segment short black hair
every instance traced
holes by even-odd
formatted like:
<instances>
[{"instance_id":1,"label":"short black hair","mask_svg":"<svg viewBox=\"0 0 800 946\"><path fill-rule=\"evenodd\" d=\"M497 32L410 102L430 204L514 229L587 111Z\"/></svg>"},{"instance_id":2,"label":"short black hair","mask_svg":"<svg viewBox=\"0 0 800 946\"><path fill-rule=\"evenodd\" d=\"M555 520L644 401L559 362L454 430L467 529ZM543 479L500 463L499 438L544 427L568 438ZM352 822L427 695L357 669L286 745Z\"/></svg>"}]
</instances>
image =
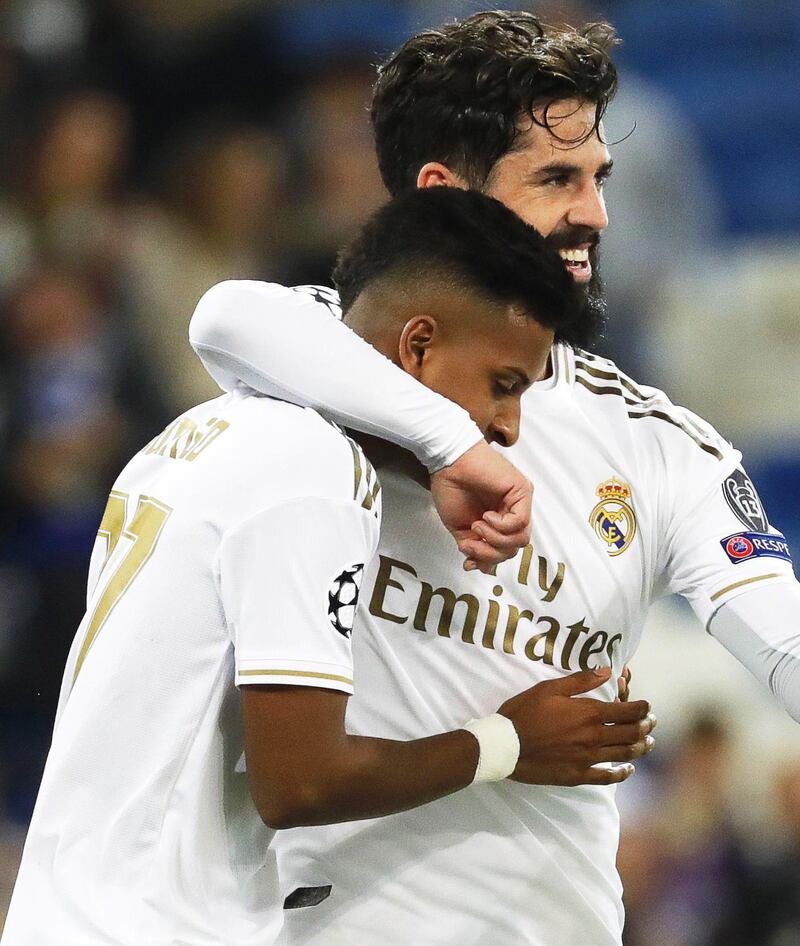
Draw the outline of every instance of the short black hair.
<instances>
[{"instance_id":1,"label":"short black hair","mask_svg":"<svg viewBox=\"0 0 800 946\"><path fill-rule=\"evenodd\" d=\"M366 286L391 274L414 279L432 275L468 287L497 302L517 305L543 326L554 330L559 339L571 343L583 342L587 305L585 296L566 269L561 258L536 230L497 200L474 191L442 186L410 191L392 199L370 218L355 239L340 254L333 275L345 314Z\"/></svg>"},{"instance_id":2,"label":"short black hair","mask_svg":"<svg viewBox=\"0 0 800 946\"><path fill-rule=\"evenodd\" d=\"M411 36L379 69L370 109L380 170L387 189L393 194L415 186L419 169L430 161L438 161L463 177L470 187L482 189L496 161L515 147L522 115L555 133L549 122L549 108L557 102L573 98L595 104L594 126L579 140L562 139L567 146L576 145L598 130L601 119L616 90L617 74L609 53L618 41L614 28L606 22L589 23L579 28L549 25L529 12L488 11Z\"/></svg>"}]
</instances>

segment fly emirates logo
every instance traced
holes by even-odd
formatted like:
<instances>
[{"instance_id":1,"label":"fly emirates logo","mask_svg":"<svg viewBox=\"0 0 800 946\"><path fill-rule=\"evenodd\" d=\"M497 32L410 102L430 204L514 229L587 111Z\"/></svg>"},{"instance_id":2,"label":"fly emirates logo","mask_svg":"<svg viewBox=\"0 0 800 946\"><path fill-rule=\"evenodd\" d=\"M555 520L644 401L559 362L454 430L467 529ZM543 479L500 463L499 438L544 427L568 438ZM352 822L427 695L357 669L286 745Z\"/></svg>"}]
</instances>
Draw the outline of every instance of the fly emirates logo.
<instances>
[{"instance_id":1,"label":"fly emirates logo","mask_svg":"<svg viewBox=\"0 0 800 946\"><path fill-rule=\"evenodd\" d=\"M561 591L565 579L566 565L560 562L554 567L545 558L538 556L536 575L531 575L534 549L529 544L522 553L516 578L519 585L531 587L536 580L542 596L536 610L519 607L501 600L505 590L501 584L494 584L491 597L482 599L469 592L458 593L447 587L436 587L423 579L412 565L383 555L379 556L379 566L368 608L372 616L417 632L431 633L468 645L477 645L511 655L523 655L529 660L561 668L566 671L585 670L613 663L615 650L622 640L622 634L592 629L586 624L585 617L571 623L565 623L545 612Z\"/></svg>"}]
</instances>

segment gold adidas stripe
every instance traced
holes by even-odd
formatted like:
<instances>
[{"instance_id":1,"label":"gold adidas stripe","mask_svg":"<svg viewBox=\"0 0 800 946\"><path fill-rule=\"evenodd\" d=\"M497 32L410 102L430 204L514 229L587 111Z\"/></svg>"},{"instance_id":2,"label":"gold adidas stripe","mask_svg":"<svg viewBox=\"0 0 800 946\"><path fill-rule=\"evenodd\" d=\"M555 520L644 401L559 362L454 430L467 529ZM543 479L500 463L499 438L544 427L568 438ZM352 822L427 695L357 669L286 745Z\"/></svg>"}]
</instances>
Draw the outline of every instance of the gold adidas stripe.
<instances>
[{"instance_id":1,"label":"gold adidas stripe","mask_svg":"<svg viewBox=\"0 0 800 946\"><path fill-rule=\"evenodd\" d=\"M601 379L617 381L623 387L639 400L645 402L652 400L659 395L646 395L640 390L626 377L619 372L605 371L583 362L576 356L576 366L591 376Z\"/></svg>"},{"instance_id":2,"label":"gold adidas stripe","mask_svg":"<svg viewBox=\"0 0 800 946\"><path fill-rule=\"evenodd\" d=\"M688 436L703 450L713 456L720 461L724 460L724 455L715 447L703 441L688 427L662 411L654 410L647 410L647 411L636 413L628 411L628 416L633 419L652 417L662 420L676 427L684 432Z\"/></svg>"},{"instance_id":3,"label":"gold adidas stripe","mask_svg":"<svg viewBox=\"0 0 800 946\"><path fill-rule=\"evenodd\" d=\"M672 417L663 411L651 408L637 412L628 411L628 416L633 419L652 417L662 420L683 431L700 448L720 461L724 459L724 455L717 448L703 440L686 424ZM576 381L591 392L597 395L611 394L622 398L629 407L642 408L647 408L646 402L633 401L625 396L620 388L598 387L576 374Z\"/></svg>"},{"instance_id":4,"label":"gold adidas stripe","mask_svg":"<svg viewBox=\"0 0 800 946\"><path fill-rule=\"evenodd\" d=\"M712 603L727 593L740 587L756 582L768 579L780 577L779 573L771 573L763 575L749 578L738 581L718 591L709 598Z\"/></svg>"},{"instance_id":5,"label":"gold adidas stripe","mask_svg":"<svg viewBox=\"0 0 800 946\"><path fill-rule=\"evenodd\" d=\"M328 680L340 682L352 686L354 680L338 675L307 671L271 669L256 669L254 670L239 670L238 676L281 676L296 677Z\"/></svg>"}]
</instances>

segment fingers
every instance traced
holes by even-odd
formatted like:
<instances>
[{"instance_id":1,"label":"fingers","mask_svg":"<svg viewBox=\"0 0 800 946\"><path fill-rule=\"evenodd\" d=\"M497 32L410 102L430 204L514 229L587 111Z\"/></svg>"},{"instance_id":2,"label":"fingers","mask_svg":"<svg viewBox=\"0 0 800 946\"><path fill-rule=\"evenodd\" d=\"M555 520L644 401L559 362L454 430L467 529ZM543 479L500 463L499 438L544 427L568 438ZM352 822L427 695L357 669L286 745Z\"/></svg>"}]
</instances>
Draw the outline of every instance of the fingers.
<instances>
[{"instance_id":1,"label":"fingers","mask_svg":"<svg viewBox=\"0 0 800 946\"><path fill-rule=\"evenodd\" d=\"M630 744L605 746L592 753L592 764L606 762L629 762L641 757L652 751L655 745L654 736L648 735Z\"/></svg>"},{"instance_id":2,"label":"fingers","mask_svg":"<svg viewBox=\"0 0 800 946\"><path fill-rule=\"evenodd\" d=\"M606 785L617 784L627 780L635 773L635 767L627 763L609 768L597 768L591 767L587 769L578 776L575 781L570 782L571 785L589 784L590 785Z\"/></svg>"},{"instance_id":3,"label":"fingers","mask_svg":"<svg viewBox=\"0 0 800 946\"><path fill-rule=\"evenodd\" d=\"M638 723L615 725L603 725L602 730L602 739L599 744L604 746L615 745L632 744L643 739L653 731L657 722L655 715L651 713Z\"/></svg>"},{"instance_id":4,"label":"fingers","mask_svg":"<svg viewBox=\"0 0 800 946\"><path fill-rule=\"evenodd\" d=\"M603 684L611 677L611 667L600 667L593 670L579 671L575 673L549 681L544 684L554 692L562 695L571 696L587 692ZM601 703L602 711L605 712L607 706L616 705Z\"/></svg>"},{"instance_id":5,"label":"fingers","mask_svg":"<svg viewBox=\"0 0 800 946\"><path fill-rule=\"evenodd\" d=\"M484 571L487 571L499 564L515 556L520 547L515 544L509 545L503 540L503 547L499 548L472 532L465 537L457 539L459 551L466 557L465 568L470 563Z\"/></svg>"},{"instance_id":6,"label":"fingers","mask_svg":"<svg viewBox=\"0 0 800 946\"><path fill-rule=\"evenodd\" d=\"M472 533L497 550L506 553L511 557L516 554L518 550L526 544L527 540L525 533L518 530L509 533L505 533L494 528L483 520L479 520L472 525Z\"/></svg>"},{"instance_id":7,"label":"fingers","mask_svg":"<svg viewBox=\"0 0 800 946\"><path fill-rule=\"evenodd\" d=\"M631 673L630 668L626 665L623 669L622 673L617 682L618 686L618 692L617 699L620 701L625 702L629 700L630 694L630 687Z\"/></svg>"},{"instance_id":8,"label":"fingers","mask_svg":"<svg viewBox=\"0 0 800 946\"><path fill-rule=\"evenodd\" d=\"M606 703L601 707L602 722L618 724L623 723L635 723L644 719L651 711L650 705L647 701L639 700L640 701Z\"/></svg>"},{"instance_id":9,"label":"fingers","mask_svg":"<svg viewBox=\"0 0 800 946\"><path fill-rule=\"evenodd\" d=\"M480 521L489 529L516 542L518 549L530 542L533 486L528 481L521 477L521 484L508 491L502 499L498 509L489 509L484 512Z\"/></svg>"},{"instance_id":10,"label":"fingers","mask_svg":"<svg viewBox=\"0 0 800 946\"><path fill-rule=\"evenodd\" d=\"M530 527L531 507L529 501L520 501L514 507L504 511L488 510L484 513L481 521L494 530L504 535L509 536L524 532L526 536L526 544L530 537Z\"/></svg>"}]
</instances>

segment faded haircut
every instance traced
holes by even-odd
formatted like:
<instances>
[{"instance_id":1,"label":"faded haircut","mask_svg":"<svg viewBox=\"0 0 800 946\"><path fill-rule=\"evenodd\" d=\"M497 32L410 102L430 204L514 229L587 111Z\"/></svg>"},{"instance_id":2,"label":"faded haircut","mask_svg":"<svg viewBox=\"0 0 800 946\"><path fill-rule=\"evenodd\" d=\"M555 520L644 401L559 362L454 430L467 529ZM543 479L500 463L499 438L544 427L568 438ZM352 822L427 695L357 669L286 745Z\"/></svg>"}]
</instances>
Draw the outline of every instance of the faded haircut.
<instances>
[{"instance_id":1,"label":"faded haircut","mask_svg":"<svg viewBox=\"0 0 800 946\"><path fill-rule=\"evenodd\" d=\"M340 254L333 275L345 314L368 285L390 277L413 280L431 276L449 285L466 286L495 302L517 306L568 344L582 336L582 324L587 309L585 296L563 265L563 261L538 232L500 202L477 192L447 187L410 190L392 199L372 216L352 242Z\"/></svg>"}]
</instances>

